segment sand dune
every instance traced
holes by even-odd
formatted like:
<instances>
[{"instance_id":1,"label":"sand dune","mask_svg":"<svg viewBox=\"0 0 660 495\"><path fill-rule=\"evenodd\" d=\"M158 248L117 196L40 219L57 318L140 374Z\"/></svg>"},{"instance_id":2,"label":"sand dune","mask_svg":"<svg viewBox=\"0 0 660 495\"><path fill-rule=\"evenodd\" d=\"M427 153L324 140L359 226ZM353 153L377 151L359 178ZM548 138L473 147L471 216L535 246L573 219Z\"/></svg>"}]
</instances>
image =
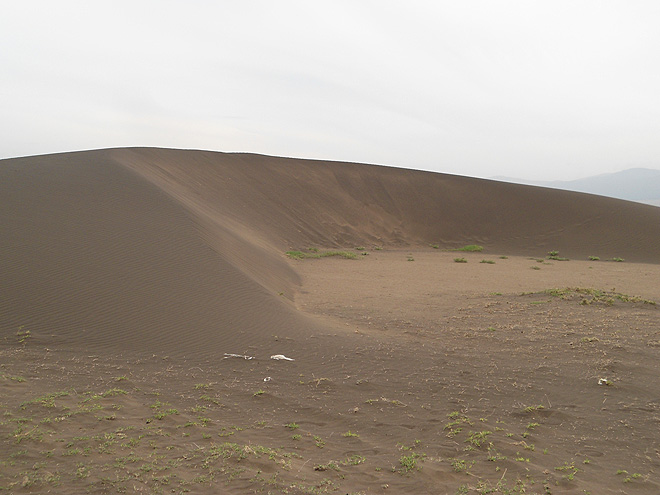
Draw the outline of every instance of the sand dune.
<instances>
[{"instance_id":1,"label":"sand dune","mask_svg":"<svg viewBox=\"0 0 660 495\"><path fill-rule=\"evenodd\" d=\"M444 247L454 247L470 242L477 242L491 249L529 255L538 254L539 248L558 249L572 257L584 257L596 252L606 257L619 256L638 261L658 261L658 256L647 247L660 239L659 210L632 203L577 193L425 172L358 164L287 159L255 155L148 149L112 150L113 159L130 166L174 195L203 205L225 220L231 220L277 248L313 245L345 247L368 243L401 246L437 243Z\"/></svg>"},{"instance_id":2,"label":"sand dune","mask_svg":"<svg viewBox=\"0 0 660 495\"><path fill-rule=\"evenodd\" d=\"M37 334L55 335L70 345L103 345L128 349L139 348L165 354L209 354L222 348L242 350L260 342L265 334L297 336L305 326L304 318L294 313L290 304L246 275L250 268L235 265L232 260L250 247L229 244L225 252L216 250L217 244L206 239L202 223L170 196L101 153L82 153L4 162L2 168L2 274L2 309L3 327L16 328L24 324ZM278 260L282 272L286 272L286 262Z\"/></svg>"},{"instance_id":3,"label":"sand dune","mask_svg":"<svg viewBox=\"0 0 660 495\"><path fill-rule=\"evenodd\" d=\"M131 148L59 154L0 161L0 409L4 410L0 426L0 489L52 490L73 493L160 490L166 485L191 492L272 490L276 493L481 493L491 488L543 493L621 493L620 486L642 493L658 493L658 338L660 208L564 191L377 166L195 151ZM291 260L284 252L314 247L367 253L358 259ZM468 263L454 263L451 249L474 243L485 246L483 253L461 253ZM550 249L572 259L567 263L542 259ZM224 359L224 353L249 354L255 360ZM481 430L490 442L476 444L472 430ZM289 355L294 361L271 361L273 354ZM625 263L604 262L611 257L625 258ZM589 255L600 256L603 262L587 262Z\"/></svg>"},{"instance_id":4,"label":"sand dune","mask_svg":"<svg viewBox=\"0 0 660 495\"><path fill-rule=\"evenodd\" d=\"M659 261L660 210L643 205L574 193L438 174L366 165L286 159L255 155L139 148L102 150L5 160L0 164L0 209L2 213L3 319L9 328L27 325L41 332L48 332L73 344L137 346L168 354L213 354L222 349L245 350L272 335L299 337L310 334L310 322L290 305L298 279L282 252L312 246L351 248L358 245L395 247L420 246L436 243L445 249L478 242L494 252L542 256L548 249L559 249L564 256L623 257L630 261Z\"/></svg>"}]
</instances>

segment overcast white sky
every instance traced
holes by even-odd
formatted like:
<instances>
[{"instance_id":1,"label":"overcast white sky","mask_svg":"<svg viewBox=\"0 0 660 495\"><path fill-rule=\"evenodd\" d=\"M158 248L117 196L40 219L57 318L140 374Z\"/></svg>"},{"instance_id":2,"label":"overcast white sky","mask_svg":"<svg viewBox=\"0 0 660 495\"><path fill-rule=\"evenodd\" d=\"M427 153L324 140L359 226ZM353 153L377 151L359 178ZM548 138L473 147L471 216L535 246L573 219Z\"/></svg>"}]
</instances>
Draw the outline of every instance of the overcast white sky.
<instances>
[{"instance_id":1,"label":"overcast white sky","mask_svg":"<svg viewBox=\"0 0 660 495\"><path fill-rule=\"evenodd\" d=\"M116 146L152 146L253 152L277 155L365 162L483 177L503 175L532 179L570 179L639 166L660 169L660 2L627 0L515 1L309 1L140 1L0 1L0 158Z\"/></svg>"}]
</instances>

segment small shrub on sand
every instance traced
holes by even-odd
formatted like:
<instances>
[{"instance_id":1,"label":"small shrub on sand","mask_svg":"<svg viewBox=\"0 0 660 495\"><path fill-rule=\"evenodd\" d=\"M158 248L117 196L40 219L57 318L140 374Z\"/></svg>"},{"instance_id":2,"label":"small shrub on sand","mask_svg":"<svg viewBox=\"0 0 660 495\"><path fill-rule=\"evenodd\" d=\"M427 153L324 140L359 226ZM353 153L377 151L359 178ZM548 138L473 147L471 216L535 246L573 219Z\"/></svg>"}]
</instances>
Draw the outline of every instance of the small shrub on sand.
<instances>
[{"instance_id":1,"label":"small shrub on sand","mask_svg":"<svg viewBox=\"0 0 660 495\"><path fill-rule=\"evenodd\" d=\"M18 330L16 335L17 335L18 342L24 345L30 339L31 335L31 334L30 330L23 330L24 326L20 326Z\"/></svg>"},{"instance_id":2,"label":"small shrub on sand","mask_svg":"<svg viewBox=\"0 0 660 495\"><path fill-rule=\"evenodd\" d=\"M421 454L414 452L408 455L402 455L399 462L402 467L402 472L407 473L416 469L422 469L418 465L418 460L423 460L426 454Z\"/></svg>"},{"instance_id":3,"label":"small shrub on sand","mask_svg":"<svg viewBox=\"0 0 660 495\"><path fill-rule=\"evenodd\" d=\"M487 437L493 432L490 431L483 431L479 432L470 432L468 437L464 442L468 442L477 447L480 447L483 443L487 441Z\"/></svg>"},{"instance_id":4,"label":"small shrub on sand","mask_svg":"<svg viewBox=\"0 0 660 495\"><path fill-rule=\"evenodd\" d=\"M456 263L467 263L467 259L463 258L454 258L453 262L454 261Z\"/></svg>"},{"instance_id":5,"label":"small shrub on sand","mask_svg":"<svg viewBox=\"0 0 660 495\"><path fill-rule=\"evenodd\" d=\"M560 257L558 251L552 251L548 252L548 259L549 259L557 261L569 261L569 259L564 257Z\"/></svg>"}]
</instances>

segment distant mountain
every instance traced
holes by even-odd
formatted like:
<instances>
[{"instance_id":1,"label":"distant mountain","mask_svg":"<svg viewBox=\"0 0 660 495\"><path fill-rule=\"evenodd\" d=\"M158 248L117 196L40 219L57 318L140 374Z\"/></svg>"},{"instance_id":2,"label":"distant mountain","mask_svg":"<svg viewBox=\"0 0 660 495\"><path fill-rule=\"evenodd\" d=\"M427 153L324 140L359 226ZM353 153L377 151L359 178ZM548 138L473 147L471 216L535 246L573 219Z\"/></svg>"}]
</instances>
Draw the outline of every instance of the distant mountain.
<instances>
[{"instance_id":1,"label":"distant mountain","mask_svg":"<svg viewBox=\"0 0 660 495\"><path fill-rule=\"evenodd\" d=\"M568 181L533 181L501 176L493 177L495 180L567 190L594 194L660 206L660 170L643 168L634 168L623 171Z\"/></svg>"}]
</instances>

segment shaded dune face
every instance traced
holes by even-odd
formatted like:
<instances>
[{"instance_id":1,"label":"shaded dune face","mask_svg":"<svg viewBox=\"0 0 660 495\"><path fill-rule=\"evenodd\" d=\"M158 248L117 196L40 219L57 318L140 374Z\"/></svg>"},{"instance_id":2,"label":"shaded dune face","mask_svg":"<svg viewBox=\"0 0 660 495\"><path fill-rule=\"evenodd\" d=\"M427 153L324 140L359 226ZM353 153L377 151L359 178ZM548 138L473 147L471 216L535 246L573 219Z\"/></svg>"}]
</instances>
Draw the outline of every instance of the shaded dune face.
<instances>
[{"instance_id":1,"label":"shaded dune face","mask_svg":"<svg viewBox=\"0 0 660 495\"><path fill-rule=\"evenodd\" d=\"M2 168L2 297L0 308L3 328L10 333L23 325L36 336L54 335L65 345L147 350L169 355L212 355L223 349L229 352L260 343L265 334L299 336L305 327L304 317L295 313L291 305L255 281L233 262L232 256L217 249L217 243L208 242L204 228L190 212L165 193L124 167L118 165L103 153L84 153L5 163ZM240 249L229 242L227 249Z\"/></svg>"},{"instance_id":2,"label":"shaded dune face","mask_svg":"<svg viewBox=\"0 0 660 495\"><path fill-rule=\"evenodd\" d=\"M659 262L660 256L649 247L660 239L660 210L645 205L572 192L433 173L369 165L280 158L258 155L153 149L114 150L113 157L179 198L196 202L198 207L208 209L227 226L240 227L251 243L260 238L265 246L281 249L318 245L333 247L378 244L403 247L436 243L446 248L473 242L511 254L540 255L545 250L559 250L567 256L584 257L597 252L602 257L620 256L632 261Z\"/></svg>"},{"instance_id":3,"label":"shaded dune face","mask_svg":"<svg viewBox=\"0 0 660 495\"><path fill-rule=\"evenodd\" d=\"M0 255L1 271L0 326L8 336L21 326L29 327L39 339L48 337L69 346L148 351L167 355L211 357L226 352L286 353L286 339L308 339L323 330L324 323L299 313L291 302L301 280L282 252L312 246L351 248L358 245L397 247L437 244L449 248L468 243L484 244L492 253L541 255L553 248L568 256L624 257L629 261L659 262L660 218L659 208L581 194L417 171L364 165L276 158L257 155L138 148L90 151L0 161Z\"/></svg>"}]
</instances>

